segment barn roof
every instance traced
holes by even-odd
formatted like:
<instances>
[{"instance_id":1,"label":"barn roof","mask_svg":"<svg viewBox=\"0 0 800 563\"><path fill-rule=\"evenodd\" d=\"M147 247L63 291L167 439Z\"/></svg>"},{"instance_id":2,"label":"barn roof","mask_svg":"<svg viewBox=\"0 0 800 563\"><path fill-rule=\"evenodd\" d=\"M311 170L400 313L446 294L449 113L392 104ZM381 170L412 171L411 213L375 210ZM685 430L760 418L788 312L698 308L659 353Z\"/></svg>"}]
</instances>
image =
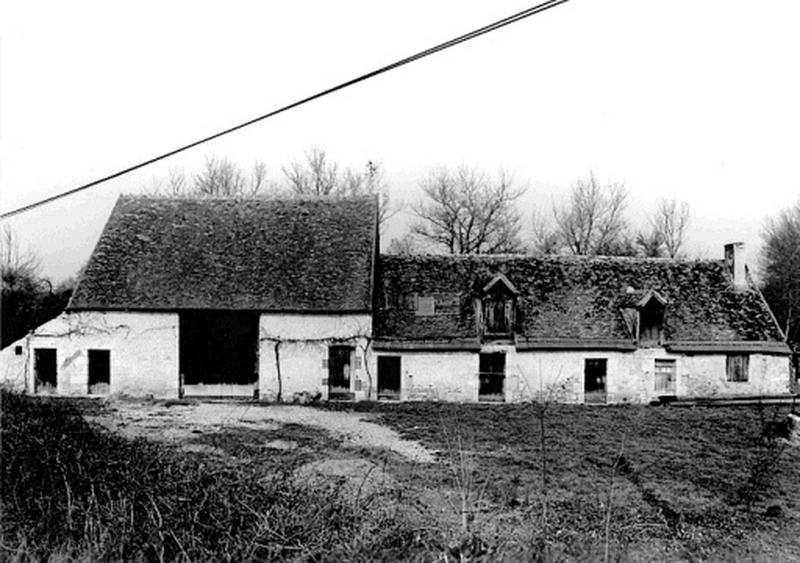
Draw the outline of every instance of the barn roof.
<instances>
[{"instance_id":1,"label":"barn roof","mask_svg":"<svg viewBox=\"0 0 800 563\"><path fill-rule=\"evenodd\" d=\"M377 200L373 198L292 200L244 199L182 199L121 197L116 204L69 305L70 309L178 310L195 309L330 312L371 310L371 296L377 232Z\"/></svg>"},{"instance_id":2,"label":"barn roof","mask_svg":"<svg viewBox=\"0 0 800 563\"><path fill-rule=\"evenodd\" d=\"M525 348L546 347L631 349L633 338L623 316L623 309L647 295L657 295L666 302L664 323L665 337L669 344L685 343L690 347L705 343L749 342L757 347L764 343L764 350L783 351L782 334L759 290L736 291L722 260L689 261L608 257L542 257L511 255L479 256L382 256L379 265L381 275L375 320L376 338L407 346L416 341L447 343L462 346L477 339L473 298L479 296L482 288L499 274L504 275L517 290L517 346ZM433 315L418 315L413 303L420 296L434 298Z\"/></svg>"}]
</instances>

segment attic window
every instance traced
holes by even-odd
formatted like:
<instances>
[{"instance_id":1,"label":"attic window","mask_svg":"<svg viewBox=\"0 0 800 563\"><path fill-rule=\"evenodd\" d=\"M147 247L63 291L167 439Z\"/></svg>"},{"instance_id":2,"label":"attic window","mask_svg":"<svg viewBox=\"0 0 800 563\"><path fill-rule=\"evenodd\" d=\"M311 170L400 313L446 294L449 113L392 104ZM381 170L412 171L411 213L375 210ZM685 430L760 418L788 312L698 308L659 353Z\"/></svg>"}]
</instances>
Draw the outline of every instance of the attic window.
<instances>
[{"instance_id":1,"label":"attic window","mask_svg":"<svg viewBox=\"0 0 800 563\"><path fill-rule=\"evenodd\" d=\"M435 301L433 296L419 296L417 299L416 316L433 316L435 313Z\"/></svg>"},{"instance_id":2,"label":"attic window","mask_svg":"<svg viewBox=\"0 0 800 563\"><path fill-rule=\"evenodd\" d=\"M638 303L639 319L638 341L640 346L658 346L664 343L664 321L666 301L659 295L655 292L651 291Z\"/></svg>"},{"instance_id":3,"label":"attic window","mask_svg":"<svg viewBox=\"0 0 800 563\"><path fill-rule=\"evenodd\" d=\"M502 274L497 274L483 289L481 302L484 327L484 334L495 336L509 336L513 331L516 313L516 304L517 290L509 280Z\"/></svg>"}]
</instances>

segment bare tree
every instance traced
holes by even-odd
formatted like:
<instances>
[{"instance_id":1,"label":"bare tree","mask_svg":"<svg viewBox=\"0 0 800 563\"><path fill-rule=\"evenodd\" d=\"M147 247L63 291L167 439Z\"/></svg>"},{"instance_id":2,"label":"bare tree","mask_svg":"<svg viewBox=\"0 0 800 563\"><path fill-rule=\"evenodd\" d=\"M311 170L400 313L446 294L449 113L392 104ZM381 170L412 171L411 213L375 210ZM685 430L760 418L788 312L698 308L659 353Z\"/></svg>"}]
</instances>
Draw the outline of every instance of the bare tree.
<instances>
[{"instance_id":1,"label":"bare tree","mask_svg":"<svg viewBox=\"0 0 800 563\"><path fill-rule=\"evenodd\" d=\"M250 197L258 193L266 179L266 165L262 162L256 162L249 175L244 172L240 166L225 158L207 157L202 171L194 176L192 192L202 197Z\"/></svg>"},{"instance_id":2,"label":"bare tree","mask_svg":"<svg viewBox=\"0 0 800 563\"><path fill-rule=\"evenodd\" d=\"M777 216L767 220L763 234L764 244L762 260L763 293L773 310L788 340L800 347L800 200L794 207L781 211Z\"/></svg>"},{"instance_id":3,"label":"bare tree","mask_svg":"<svg viewBox=\"0 0 800 563\"><path fill-rule=\"evenodd\" d=\"M627 189L621 184L614 183L603 186L592 172L588 178L579 180L572 186L567 203L561 206L554 206L554 215L558 233L567 248L575 255L590 255L614 253L621 248L628 250L624 240L628 226L624 216L628 193Z\"/></svg>"},{"instance_id":4,"label":"bare tree","mask_svg":"<svg viewBox=\"0 0 800 563\"><path fill-rule=\"evenodd\" d=\"M453 173L444 167L433 172L420 184L427 200L418 203L412 209L421 221L412 227L412 232L427 240L444 247L450 254L503 253L521 252L522 246L519 236L520 228L520 215L513 205L522 195L526 189L516 187L511 176L502 171L496 180L484 173L462 166Z\"/></svg>"},{"instance_id":5,"label":"bare tree","mask_svg":"<svg viewBox=\"0 0 800 563\"><path fill-rule=\"evenodd\" d=\"M419 243L412 233L407 233L402 236L393 238L390 242L386 251L388 254L397 255L410 255L419 253Z\"/></svg>"},{"instance_id":6,"label":"bare tree","mask_svg":"<svg viewBox=\"0 0 800 563\"><path fill-rule=\"evenodd\" d=\"M40 266L39 257L31 251L22 251L15 231L8 225L4 225L0 234L0 272L2 273L4 284L8 275L23 276L34 278L38 277L38 273Z\"/></svg>"},{"instance_id":7,"label":"bare tree","mask_svg":"<svg viewBox=\"0 0 800 563\"><path fill-rule=\"evenodd\" d=\"M225 158L212 157L206 157L203 169L192 176L191 180L187 179L186 174L177 169L170 170L168 177L164 179L158 178L153 179L150 186L145 190L145 194L156 197L251 197L265 193L267 185L267 172L266 165L260 161L256 161L249 173L244 170L237 164Z\"/></svg>"},{"instance_id":8,"label":"bare tree","mask_svg":"<svg viewBox=\"0 0 800 563\"><path fill-rule=\"evenodd\" d=\"M330 195L338 188L340 180L338 164L329 161L325 150L317 147L313 147L306 152L306 158L304 162L293 162L281 168L288 182L290 188L296 195L304 195L325 196Z\"/></svg>"},{"instance_id":9,"label":"bare tree","mask_svg":"<svg viewBox=\"0 0 800 563\"><path fill-rule=\"evenodd\" d=\"M651 223L654 233L658 234L662 240L667 255L671 258L676 258L685 241L686 230L689 224L690 210L687 202L678 202L675 198L659 200L655 213L651 218Z\"/></svg>"},{"instance_id":10,"label":"bare tree","mask_svg":"<svg viewBox=\"0 0 800 563\"><path fill-rule=\"evenodd\" d=\"M646 257L653 257L655 258L663 256L664 248L664 241L659 230L655 229L651 229L650 231L640 231L636 237L636 243L642 255Z\"/></svg>"},{"instance_id":11,"label":"bare tree","mask_svg":"<svg viewBox=\"0 0 800 563\"><path fill-rule=\"evenodd\" d=\"M307 151L303 162L295 161L282 168L290 192L298 196L333 197L348 197L366 195L377 195L379 203L379 222L383 223L399 211L400 207L391 204L387 185L384 178L384 169L378 161L368 160L362 170L354 170L350 168L341 168L339 164L330 160L325 150L317 147L313 147Z\"/></svg>"},{"instance_id":12,"label":"bare tree","mask_svg":"<svg viewBox=\"0 0 800 563\"><path fill-rule=\"evenodd\" d=\"M532 217L533 239L533 251L537 254L550 255L557 254L561 251L562 243L561 238L550 220L539 212L534 210Z\"/></svg>"}]
</instances>

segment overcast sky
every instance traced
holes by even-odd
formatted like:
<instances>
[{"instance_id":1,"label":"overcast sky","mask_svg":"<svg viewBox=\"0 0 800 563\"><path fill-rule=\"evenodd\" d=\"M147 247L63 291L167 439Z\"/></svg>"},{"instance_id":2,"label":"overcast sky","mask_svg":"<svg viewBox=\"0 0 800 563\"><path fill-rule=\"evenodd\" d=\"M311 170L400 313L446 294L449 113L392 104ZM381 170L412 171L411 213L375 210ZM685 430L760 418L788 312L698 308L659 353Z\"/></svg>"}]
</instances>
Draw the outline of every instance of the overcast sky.
<instances>
[{"instance_id":1,"label":"overcast sky","mask_svg":"<svg viewBox=\"0 0 800 563\"><path fill-rule=\"evenodd\" d=\"M666 3L635 0L572 0L566 4L483 37L330 96L125 177L9 220L25 245L41 257L45 274L59 280L74 273L88 258L117 195L137 192L170 170L196 171L206 155L224 156L248 166L260 158L276 180L282 164L299 159L310 146L320 146L343 165L360 166L369 158L383 163L394 200L416 201L419 181L433 166L466 164L492 171L505 167L530 188L523 205L526 225L535 207L547 212L576 179L593 171L603 181L623 182L631 191L630 218L636 222L664 195L687 201L693 212L690 253L711 258L721 256L723 243L743 239L755 255L764 218L795 202L800 194L800 176L795 168L800 146L800 4L794 0L674 0ZM286 2L8 2L0 15L0 207L6 211L84 183L273 109L534 4L520 1ZM402 232L409 218L401 214L390 224L387 239Z\"/></svg>"}]
</instances>

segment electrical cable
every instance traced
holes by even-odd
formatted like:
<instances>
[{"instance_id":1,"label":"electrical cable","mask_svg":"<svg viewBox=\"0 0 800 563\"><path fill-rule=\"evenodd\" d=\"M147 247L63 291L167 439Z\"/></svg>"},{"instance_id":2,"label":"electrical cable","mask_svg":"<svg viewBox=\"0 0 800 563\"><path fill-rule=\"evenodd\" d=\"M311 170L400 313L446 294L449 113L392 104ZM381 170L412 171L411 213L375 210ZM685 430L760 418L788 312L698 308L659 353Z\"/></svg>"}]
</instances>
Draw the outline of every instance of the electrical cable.
<instances>
[{"instance_id":1,"label":"electrical cable","mask_svg":"<svg viewBox=\"0 0 800 563\"><path fill-rule=\"evenodd\" d=\"M570 0L549 0L544 2L429 48L314 94L262 115L141 162L93 181L7 212L0 214L0 220L25 212L85 190L121 176L236 131L343 89L436 53L547 10Z\"/></svg>"}]
</instances>

